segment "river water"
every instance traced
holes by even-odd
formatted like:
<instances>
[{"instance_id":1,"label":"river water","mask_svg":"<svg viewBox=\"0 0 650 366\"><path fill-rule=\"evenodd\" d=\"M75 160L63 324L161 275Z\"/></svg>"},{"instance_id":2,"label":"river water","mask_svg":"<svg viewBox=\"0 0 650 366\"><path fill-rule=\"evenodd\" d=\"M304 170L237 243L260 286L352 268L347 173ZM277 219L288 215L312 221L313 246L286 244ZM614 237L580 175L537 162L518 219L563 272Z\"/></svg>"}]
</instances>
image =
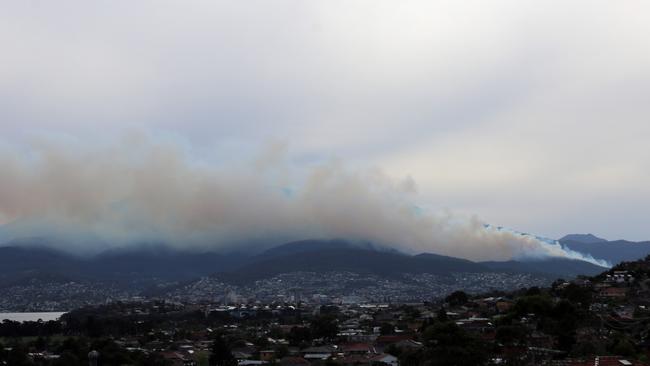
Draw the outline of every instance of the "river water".
<instances>
[{"instance_id":1,"label":"river water","mask_svg":"<svg viewBox=\"0 0 650 366\"><path fill-rule=\"evenodd\" d=\"M0 313L0 322L1 322L7 319L9 320L22 322L27 321L36 321L41 318L43 321L56 320L60 318L66 312L24 312L22 313Z\"/></svg>"}]
</instances>

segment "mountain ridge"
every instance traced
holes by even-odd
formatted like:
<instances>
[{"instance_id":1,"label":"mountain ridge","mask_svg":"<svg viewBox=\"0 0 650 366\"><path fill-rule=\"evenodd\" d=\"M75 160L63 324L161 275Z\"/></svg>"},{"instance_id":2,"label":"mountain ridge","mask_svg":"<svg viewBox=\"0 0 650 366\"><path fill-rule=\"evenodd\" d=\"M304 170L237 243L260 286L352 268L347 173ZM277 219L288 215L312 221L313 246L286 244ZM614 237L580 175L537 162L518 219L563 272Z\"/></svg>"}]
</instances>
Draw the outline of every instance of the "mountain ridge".
<instances>
[{"instance_id":1,"label":"mountain ridge","mask_svg":"<svg viewBox=\"0 0 650 366\"><path fill-rule=\"evenodd\" d=\"M581 240L570 240L565 238L576 238L580 239L581 234L571 234L559 239L561 245L569 249L591 256L596 259L604 260L615 265L616 264L625 261L632 261L640 259L650 254L650 241L643 241L637 242L625 240L618 240L610 241L601 239L605 241Z\"/></svg>"},{"instance_id":2,"label":"mountain ridge","mask_svg":"<svg viewBox=\"0 0 650 366\"><path fill-rule=\"evenodd\" d=\"M145 246L121 250L109 250L91 257L76 256L54 249L34 246L22 247L0 247L0 278L19 277L31 273L48 273L73 279L110 280L124 282L147 279L156 279L160 281L182 281L205 276L218 276L237 282L244 282L273 276L282 273L304 271L319 272L336 271L374 274L388 277L406 273L428 273L440 275L463 272L478 273L501 271L516 273L544 273L550 276L562 277L593 273L603 268L581 261L568 262L551 259L541 262L522 261L478 262L431 253L408 254L369 243L352 242L340 239L324 240L313 239L287 243L269 249L256 255L247 254L185 251L167 247Z\"/></svg>"},{"instance_id":3,"label":"mountain ridge","mask_svg":"<svg viewBox=\"0 0 650 366\"><path fill-rule=\"evenodd\" d=\"M586 234L570 234L566 235L557 241L563 242L561 241L566 241L584 243L588 244L593 243L598 243L607 242L608 240L598 237L590 233Z\"/></svg>"}]
</instances>

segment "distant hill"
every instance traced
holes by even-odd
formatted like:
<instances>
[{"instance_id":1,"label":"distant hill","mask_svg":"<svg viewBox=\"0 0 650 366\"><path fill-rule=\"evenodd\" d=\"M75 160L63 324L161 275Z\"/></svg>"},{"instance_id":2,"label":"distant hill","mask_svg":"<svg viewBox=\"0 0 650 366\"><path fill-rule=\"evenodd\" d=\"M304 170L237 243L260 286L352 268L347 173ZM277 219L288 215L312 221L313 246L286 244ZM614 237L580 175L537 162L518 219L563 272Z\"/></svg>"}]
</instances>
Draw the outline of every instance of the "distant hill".
<instances>
[{"instance_id":1,"label":"distant hill","mask_svg":"<svg viewBox=\"0 0 650 366\"><path fill-rule=\"evenodd\" d=\"M323 250L344 249L359 249L382 250L368 243L353 243L341 239L325 240L311 239L309 240L304 240L291 242L268 249L255 257L254 260L259 261L263 259L269 259L289 255Z\"/></svg>"},{"instance_id":2,"label":"distant hill","mask_svg":"<svg viewBox=\"0 0 650 366\"><path fill-rule=\"evenodd\" d=\"M614 264L624 261L632 261L640 259L650 254L650 241L634 242L623 240L609 241L601 239L601 241L595 241L575 240L576 238L581 239L581 236L568 235L558 241L564 246L572 250L589 255L597 259L602 259Z\"/></svg>"},{"instance_id":3,"label":"distant hill","mask_svg":"<svg viewBox=\"0 0 650 366\"><path fill-rule=\"evenodd\" d=\"M110 250L91 257L76 256L43 246L0 247L0 283L11 283L37 276L91 281L114 281L128 285L139 284L143 286L161 282L185 281L204 276L216 275L226 280L240 283L274 276L283 273L302 271L317 272L350 272L379 275L389 277L409 273L428 273L442 275L457 273L481 273L499 271L519 273L533 273L559 277L570 277L580 274L595 274L603 269L585 262L555 259L539 262L519 262L515 261L478 263L457 258L428 253L416 255L408 255L395 250L366 243L355 243L342 240L306 240L280 245L257 255L245 254L183 251L159 245L140 246L122 250Z\"/></svg>"},{"instance_id":4,"label":"distant hill","mask_svg":"<svg viewBox=\"0 0 650 366\"><path fill-rule=\"evenodd\" d=\"M558 240L563 241L581 243L589 244L596 243L600 243L607 242L607 240L598 237L592 234L569 234Z\"/></svg>"},{"instance_id":5,"label":"distant hill","mask_svg":"<svg viewBox=\"0 0 650 366\"><path fill-rule=\"evenodd\" d=\"M163 247L145 248L105 252L89 260L84 264L88 265L85 271L101 278L111 276L125 278L131 278L135 276L142 276L157 277L167 280L183 280L207 275L216 271L228 271L236 268L245 261L246 257L240 254L224 254L209 252L180 251Z\"/></svg>"},{"instance_id":6,"label":"distant hill","mask_svg":"<svg viewBox=\"0 0 650 366\"><path fill-rule=\"evenodd\" d=\"M274 276L282 273L303 271L312 272L342 271L389 276L399 275L405 273L428 273L442 275L461 272L472 273L497 272L522 273L531 273L545 275L551 278L565 277L570 278L579 275L594 275L602 272L605 268L583 261L558 258L531 261L473 262L468 260L428 253L413 256L394 251L388 251L376 248L371 245L354 245L342 240L328 241L309 240L290 243L271 249L250 260L238 269L230 272L217 274L221 279L237 282L245 282Z\"/></svg>"},{"instance_id":7,"label":"distant hill","mask_svg":"<svg viewBox=\"0 0 650 366\"><path fill-rule=\"evenodd\" d=\"M74 279L99 280L115 280L120 281L139 280L147 278L157 278L168 281L177 280L184 280L207 275L219 271L232 270L242 263L244 259L241 255L235 254L226 255L214 253L201 253L180 251L159 247L108 251L93 257L79 257L53 249L41 247L0 247L0 279L22 278L29 273L33 276L46 274L63 276Z\"/></svg>"},{"instance_id":8,"label":"distant hill","mask_svg":"<svg viewBox=\"0 0 650 366\"><path fill-rule=\"evenodd\" d=\"M502 271L524 273L535 273L548 275L552 277L575 277L579 275L596 275L608 269L590 263L585 261L559 258L552 258L538 261L525 261L483 262L479 263L495 271Z\"/></svg>"},{"instance_id":9,"label":"distant hill","mask_svg":"<svg viewBox=\"0 0 650 366\"><path fill-rule=\"evenodd\" d=\"M66 253L45 247L0 247L0 277L23 273L46 272L56 273L71 272L76 272L81 266L81 260Z\"/></svg>"},{"instance_id":10,"label":"distant hill","mask_svg":"<svg viewBox=\"0 0 650 366\"><path fill-rule=\"evenodd\" d=\"M342 241L303 241L283 245L272 249L252 259L237 269L228 273L221 273L217 275L235 282L242 282L271 277L283 273L304 271L305 272L325 272L336 271L391 276L406 273L431 273L444 275L456 272L487 272L489 269L477 263L462 259L432 254L423 254L414 256L392 251L380 250L368 245L358 246Z\"/></svg>"}]
</instances>

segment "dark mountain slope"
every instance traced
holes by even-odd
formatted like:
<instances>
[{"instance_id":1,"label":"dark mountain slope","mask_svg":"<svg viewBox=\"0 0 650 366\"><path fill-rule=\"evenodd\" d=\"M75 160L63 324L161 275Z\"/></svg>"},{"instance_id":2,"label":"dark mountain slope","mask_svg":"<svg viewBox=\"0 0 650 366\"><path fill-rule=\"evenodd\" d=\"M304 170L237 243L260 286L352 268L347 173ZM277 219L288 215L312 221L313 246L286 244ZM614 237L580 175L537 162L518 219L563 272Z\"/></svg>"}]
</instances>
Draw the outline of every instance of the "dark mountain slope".
<instances>
[{"instance_id":1,"label":"dark mountain slope","mask_svg":"<svg viewBox=\"0 0 650 366\"><path fill-rule=\"evenodd\" d=\"M578 275L595 275L607 269L603 267L597 266L585 261L557 258L535 261L526 261L484 262L479 263L495 271L499 271L523 273L532 273L545 274L551 277L574 277Z\"/></svg>"},{"instance_id":2,"label":"dark mountain slope","mask_svg":"<svg viewBox=\"0 0 650 366\"><path fill-rule=\"evenodd\" d=\"M377 245L367 242L353 242L340 239L327 240L313 239L308 240L304 240L292 242L273 247L257 255L250 258L249 262L257 262L261 260L302 253L336 249L345 250L364 250L398 254L402 253L395 249Z\"/></svg>"},{"instance_id":3,"label":"dark mountain slope","mask_svg":"<svg viewBox=\"0 0 650 366\"><path fill-rule=\"evenodd\" d=\"M223 278L239 282L271 277L281 273L304 271L317 272L344 271L385 276L397 276L404 273L428 273L444 275L461 272L479 273L493 271L548 273L558 277L569 277L579 274L593 274L603 269L585 262L556 259L540 262L500 262L477 263L462 259L432 254L409 255L370 244L355 244L341 240L309 240L290 243L270 249L260 255L228 254L206 252L202 253L172 249L159 245L137 247L126 250L113 250L91 257L79 257L55 250L42 247L0 247L0 280L10 281L39 275L54 276L76 280L117 281L127 284L131 281L152 283L162 281L182 281L217 273Z\"/></svg>"},{"instance_id":4,"label":"dark mountain slope","mask_svg":"<svg viewBox=\"0 0 650 366\"><path fill-rule=\"evenodd\" d=\"M474 262L464 259L428 253L423 253L413 257L413 263L415 268L428 269L434 267L437 271L446 273L451 272L484 272L489 269L479 263ZM432 273L428 271L421 270L422 273Z\"/></svg>"},{"instance_id":5,"label":"dark mountain slope","mask_svg":"<svg viewBox=\"0 0 650 366\"><path fill-rule=\"evenodd\" d=\"M240 265L244 260L243 255L235 254L199 253L173 250L161 247L109 251L90 258L78 257L53 249L41 247L0 247L0 279L23 278L27 275L35 276L39 274L55 275L75 279L112 280L128 281L133 279L150 278L159 278L165 280L183 280L207 275L219 271L229 271Z\"/></svg>"},{"instance_id":6,"label":"dark mountain slope","mask_svg":"<svg viewBox=\"0 0 650 366\"><path fill-rule=\"evenodd\" d=\"M355 245L347 241L338 239L330 240L323 240L312 239L308 240L304 240L286 243L269 249L258 255L253 258L254 261L262 260L308 252L311 252L330 249L354 249L352 248L367 249L362 245Z\"/></svg>"},{"instance_id":7,"label":"dark mountain slope","mask_svg":"<svg viewBox=\"0 0 650 366\"><path fill-rule=\"evenodd\" d=\"M446 274L454 272L486 272L487 268L479 264L461 259L430 254L411 256L394 252L377 251L370 249L336 247L331 249L327 248L298 251L282 256L268 257L260 256L258 260L229 273L221 273L216 276L236 282L242 282L271 277L282 273L295 272L322 272L337 271L392 276L404 273L423 273Z\"/></svg>"},{"instance_id":8,"label":"dark mountain slope","mask_svg":"<svg viewBox=\"0 0 650 366\"><path fill-rule=\"evenodd\" d=\"M0 277L4 274L12 274L24 272L72 272L79 267L82 261L81 259L57 250L44 247L10 247L0 247Z\"/></svg>"},{"instance_id":9,"label":"dark mountain slope","mask_svg":"<svg viewBox=\"0 0 650 366\"><path fill-rule=\"evenodd\" d=\"M96 277L132 278L140 276L161 278L167 280L184 280L207 275L219 271L230 271L243 263L246 258L239 254L226 254L179 251L162 247L148 248L105 252L84 263L84 272Z\"/></svg>"},{"instance_id":10,"label":"dark mountain slope","mask_svg":"<svg viewBox=\"0 0 650 366\"><path fill-rule=\"evenodd\" d=\"M603 259L613 264L619 263L623 261L633 261L643 258L650 253L650 241L640 242L634 242L622 240L613 241L595 242L587 243L561 239L560 243L572 250L587 254L597 259Z\"/></svg>"},{"instance_id":11,"label":"dark mountain slope","mask_svg":"<svg viewBox=\"0 0 650 366\"><path fill-rule=\"evenodd\" d=\"M583 243L587 244L594 243L598 243L607 242L607 240L605 239L600 238L590 233L588 234L569 234L558 240L561 242L563 241Z\"/></svg>"}]
</instances>

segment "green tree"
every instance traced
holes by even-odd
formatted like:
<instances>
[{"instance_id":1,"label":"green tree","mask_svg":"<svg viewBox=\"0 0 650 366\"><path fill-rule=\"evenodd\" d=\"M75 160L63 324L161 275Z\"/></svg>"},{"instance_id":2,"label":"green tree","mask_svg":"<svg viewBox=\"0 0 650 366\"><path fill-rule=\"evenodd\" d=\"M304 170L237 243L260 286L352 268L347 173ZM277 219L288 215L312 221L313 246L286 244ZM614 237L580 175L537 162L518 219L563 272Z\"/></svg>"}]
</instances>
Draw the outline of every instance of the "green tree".
<instances>
[{"instance_id":1,"label":"green tree","mask_svg":"<svg viewBox=\"0 0 650 366\"><path fill-rule=\"evenodd\" d=\"M226 340L222 335L218 335L213 341L210 351L209 362L209 366L232 366L237 365L237 361L232 354L231 350Z\"/></svg>"},{"instance_id":2,"label":"green tree","mask_svg":"<svg viewBox=\"0 0 650 366\"><path fill-rule=\"evenodd\" d=\"M291 345L298 346L302 345L309 342L313 339L310 328L299 326L295 326L291 328L289 333L287 337Z\"/></svg>"},{"instance_id":3,"label":"green tree","mask_svg":"<svg viewBox=\"0 0 650 366\"><path fill-rule=\"evenodd\" d=\"M22 343L18 343L12 347L12 349L8 354L7 360L7 364L13 366L31 366L32 364L28 357L28 351Z\"/></svg>"},{"instance_id":4,"label":"green tree","mask_svg":"<svg viewBox=\"0 0 650 366\"><path fill-rule=\"evenodd\" d=\"M542 317L550 313L553 306L551 299L547 296L541 295L535 295L531 296L524 296L518 299L513 309L515 314L519 316L524 316L530 313L536 314L538 316Z\"/></svg>"},{"instance_id":5,"label":"green tree","mask_svg":"<svg viewBox=\"0 0 650 366\"><path fill-rule=\"evenodd\" d=\"M46 339L42 337L38 337L35 341L34 343L34 347L39 351L42 351L46 349L47 347L47 341Z\"/></svg>"},{"instance_id":6,"label":"green tree","mask_svg":"<svg viewBox=\"0 0 650 366\"><path fill-rule=\"evenodd\" d=\"M53 365L56 366L68 366L87 365L89 361L85 360L84 361L86 362L82 362L77 355L74 354L69 351L65 351L65 352L61 354L60 358L55 361Z\"/></svg>"},{"instance_id":7,"label":"green tree","mask_svg":"<svg viewBox=\"0 0 650 366\"><path fill-rule=\"evenodd\" d=\"M338 327L336 318L332 316L321 316L312 320L310 328L312 335L316 338L332 339L336 337L338 332Z\"/></svg>"},{"instance_id":8,"label":"green tree","mask_svg":"<svg viewBox=\"0 0 650 366\"><path fill-rule=\"evenodd\" d=\"M443 307L439 309L439 310L437 313L437 320L441 322L445 322L449 320L446 309Z\"/></svg>"},{"instance_id":9,"label":"green tree","mask_svg":"<svg viewBox=\"0 0 650 366\"><path fill-rule=\"evenodd\" d=\"M560 296L575 304L580 304L582 308L587 309L592 301L592 291L588 288L582 287L575 284L570 284L565 288L561 292Z\"/></svg>"},{"instance_id":10,"label":"green tree","mask_svg":"<svg viewBox=\"0 0 650 366\"><path fill-rule=\"evenodd\" d=\"M283 345L282 345L276 348L276 350L275 357L279 360L289 355L289 350L287 346Z\"/></svg>"},{"instance_id":11,"label":"green tree","mask_svg":"<svg viewBox=\"0 0 650 366\"><path fill-rule=\"evenodd\" d=\"M452 306L458 306L465 305L468 301L468 297L466 293L462 291L455 291L449 295L445 298L445 302L449 303Z\"/></svg>"},{"instance_id":12,"label":"green tree","mask_svg":"<svg viewBox=\"0 0 650 366\"><path fill-rule=\"evenodd\" d=\"M482 365L486 363L488 359L487 351L479 340L471 336L464 331L453 322L442 322L433 325L426 330L424 336L425 343L427 348L424 355L426 363L432 366L471 366Z\"/></svg>"},{"instance_id":13,"label":"green tree","mask_svg":"<svg viewBox=\"0 0 650 366\"><path fill-rule=\"evenodd\" d=\"M497 327L496 332L496 340L503 344L509 345L513 345L518 344L525 342L528 331L524 327L516 325L503 325Z\"/></svg>"},{"instance_id":14,"label":"green tree","mask_svg":"<svg viewBox=\"0 0 650 366\"><path fill-rule=\"evenodd\" d=\"M541 295L541 291L539 287L535 286L528 288L525 295L528 296L530 296Z\"/></svg>"},{"instance_id":15,"label":"green tree","mask_svg":"<svg viewBox=\"0 0 650 366\"><path fill-rule=\"evenodd\" d=\"M123 365L131 363L130 356L128 352L113 341L108 339L100 339L93 342L90 348L99 352L100 356L100 364L105 365Z\"/></svg>"},{"instance_id":16,"label":"green tree","mask_svg":"<svg viewBox=\"0 0 650 366\"><path fill-rule=\"evenodd\" d=\"M380 327L380 334L383 335L388 335L393 334L395 333L395 329L393 325L385 322L386 323L382 323Z\"/></svg>"},{"instance_id":17,"label":"green tree","mask_svg":"<svg viewBox=\"0 0 650 366\"><path fill-rule=\"evenodd\" d=\"M623 335L619 335L619 336L615 338L614 342L611 344L610 349L611 353L622 356L631 356L635 355L636 351L635 347L633 343L627 336Z\"/></svg>"}]
</instances>

